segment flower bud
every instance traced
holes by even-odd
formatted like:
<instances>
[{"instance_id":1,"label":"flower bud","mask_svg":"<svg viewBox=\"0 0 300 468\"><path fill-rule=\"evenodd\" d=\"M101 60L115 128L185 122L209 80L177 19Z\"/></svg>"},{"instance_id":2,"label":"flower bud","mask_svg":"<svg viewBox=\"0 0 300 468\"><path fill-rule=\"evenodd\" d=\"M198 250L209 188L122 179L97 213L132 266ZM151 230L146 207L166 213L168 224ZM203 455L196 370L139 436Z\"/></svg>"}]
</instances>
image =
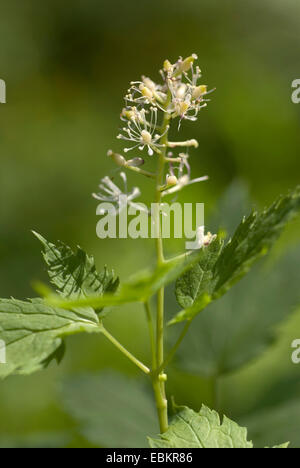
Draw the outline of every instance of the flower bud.
<instances>
[{"instance_id":1,"label":"flower bud","mask_svg":"<svg viewBox=\"0 0 300 468\"><path fill-rule=\"evenodd\" d=\"M166 178L166 182L167 186L173 186L177 185L178 181L177 177L174 175L167 175Z\"/></svg>"},{"instance_id":2,"label":"flower bud","mask_svg":"<svg viewBox=\"0 0 300 468\"><path fill-rule=\"evenodd\" d=\"M192 64L193 64L194 60L198 59L196 54L192 54L192 55L188 57L181 62L179 64L179 72L181 73L186 72L190 69Z\"/></svg>"},{"instance_id":3,"label":"flower bud","mask_svg":"<svg viewBox=\"0 0 300 468\"><path fill-rule=\"evenodd\" d=\"M190 104L188 101L184 101L182 102L176 103L175 108L177 115L182 116L186 113L189 108Z\"/></svg>"},{"instance_id":4,"label":"flower bud","mask_svg":"<svg viewBox=\"0 0 300 468\"><path fill-rule=\"evenodd\" d=\"M134 118L135 114L133 110L124 108L122 110L121 117L124 117L128 119L128 120L132 120L130 119Z\"/></svg>"},{"instance_id":5,"label":"flower bud","mask_svg":"<svg viewBox=\"0 0 300 468\"><path fill-rule=\"evenodd\" d=\"M164 70L167 72L171 72L173 68L173 67L169 60L165 60L163 66Z\"/></svg>"},{"instance_id":6,"label":"flower bud","mask_svg":"<svg viewBox=\"0 0 300 468\"><path fill-rule=\"evenodd\" d=\"M126 160L122 155L115 153L111 150L109 150L107 154L117 165L122 167L123 166L126 164Z\"/></svg>"},{"instance_id":7,"label":"flower bud","mask_svg":"<svg viewBox=\"0 0 300 468\"><path fill-rule=\"evenodd\" d=\"M139 157L136 157L132 159L127 161L126 165L129 166L138 167L143 165L144 163L144 159L143 159Z\"/></svg>"},{"instance_id":8,"label":"flower bud","mask_svg":"<svg viewBox=\"0 0 300 468\"><path fill-rule=\"evenodd\" d=\"M194 88L192 94L192 99L197 99L201 97L203 95L207 93L207 86L205 85L201 85Z\"/></svg>"},{"instance_id":9,"label":"flower bud","mask_svg":"<svg viewBox=\"0 0 300 468\"><path fill-rule=\"evenodd\" d=\"M143 96L151 100L152 98L153 100L153 92L148 87L143 84L142 83L139 87L140 90Z\"/></svg>"}]
</instances>

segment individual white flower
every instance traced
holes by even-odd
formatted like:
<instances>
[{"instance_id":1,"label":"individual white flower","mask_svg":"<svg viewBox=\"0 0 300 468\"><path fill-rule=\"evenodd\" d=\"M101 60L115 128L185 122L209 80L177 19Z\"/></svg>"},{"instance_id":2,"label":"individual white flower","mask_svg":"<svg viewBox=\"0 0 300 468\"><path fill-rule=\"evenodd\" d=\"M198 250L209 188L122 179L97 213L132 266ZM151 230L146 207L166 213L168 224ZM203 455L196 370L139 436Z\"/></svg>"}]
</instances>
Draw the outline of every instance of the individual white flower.
<instances>
[{"instance_id":1,"label":"individual white flower","mask_svg":"<svg viewBox=\"0 0 300 468\"><path fill-rule=\"evenodd\" d=\"M181 160L178 166L174 170L174 164L171 160L170 165L170 173L166 177L166 185L163 189L162 193L162 197L175 193L181 190L185 187L189 185L208 180L208 176L198 177L200 178L191 179L191 174L190 167L188 163L188 155L181 152L179 156ZM175 174L175 170L177 170L177 177Z\"/></svg>"},{"instance_id":2,"label":"individual white flower","mask_svg":"<svg viewBox=\"0 0 300 468\"><path fill-rule=\"evenodd\" d=\"M144 208L139 204L135 203L132 201L141 195L140 189L138 187L134 187L129 193L127 186L127 178L125 173L121 171L120 176L123 182L123 191L107 176L101 179L99 186L101 192L93 194L93 197L98 200L105 203L111 203L116 209L115 215L118 215L127 205L131 206L140 211L144 211ZM98 214L105 214L105 210L104 210Z\"/></svg>"},{"instance_id":3,"label":"individual white flower","mask_svg":"<svg viewBox=\"0 0 300 468\"><path fill-rule=\"evenodd\" d=\"M209 246L212 242L216 239L217 235L214 235L210 232L209 231L206 235L205 232L205 227L203 226L199 226L196 231L196 244L195 248L198 249Z\"/></svg>"},{"instance_id":4,"label":"individual white flower","mask_svg":"<svg viewBox=\"0 0 300 468\"><path fill-rule=\"evenodd\" d=\"M132 142L133 146L124 149L125 153L137 147L142 150L147 147L149 156L153 156L154 152L160 153L160 150L164 145L159 142L162 137L166 134L169 128L168 126L163 134L156 134L157 122L157 108L151 106L150 111L150 120L148 121L146 117L146 112L144 108L139 111L135 110L128 121L127 126L122 129L125 134L119 134L116 138Z\"/></svg>"},{"instance_id":5,"label":"individual white flower","mask_svg":"<svg viewBox=\"0 0 300 468\"><path fill-rule=\"evenodd\" d=\"M157 107L164 111L162 105L166 100L166 92L165 94L166 87L161 85L157 84L148 77L143 76L141 81L135 81L131 82L131 86L128 91L127 95L125 97L125 101L128 103L134 103L138 105L149 104L153 106Z\"/></svg>"}]
</instances>

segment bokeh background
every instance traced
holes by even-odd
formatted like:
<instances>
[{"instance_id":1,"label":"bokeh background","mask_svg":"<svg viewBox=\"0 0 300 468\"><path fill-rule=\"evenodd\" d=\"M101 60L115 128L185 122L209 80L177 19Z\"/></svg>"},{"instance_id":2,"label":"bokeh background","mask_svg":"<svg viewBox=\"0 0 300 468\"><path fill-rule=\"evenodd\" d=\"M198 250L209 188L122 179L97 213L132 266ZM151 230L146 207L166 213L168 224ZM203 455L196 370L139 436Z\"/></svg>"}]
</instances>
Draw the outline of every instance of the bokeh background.
<instances>
[{"instance_id":1,"label":"bokeh background","mask_svg":"<svg viewBox=\"0 0 300 468\"><path fill-rule=\"evenodd\" d=\"M197 138L201 145L192 158L194 176L209 174L210 182L187 188L182 200L205 202L208 228L220 220L229 231L244 213L244 205L264 206L299 182L300 162L300 107L291 102L291 82L299 76L300 37L299 33L300 3L296 0L232 0L138 1L76 0L70 1L2 0L0 22L0 77L7 82L7 104L0 106L0 296L24 298L35 295L31 285L35 279L47 280L40 253L40 247L29 230L34 229L52 240L60 239L75 247L77 243L94 256L100 269L106 262L122 279L154 261L151 241L109 240L101 241L96 238L96 204L91 195L104 175L116 175L115 168L106 156L108 148L121 149L120 142L115 139L119 126L119 115L128 82L144 74L156 79L163 60L198 53L204 83L216 90L207 109L202 112L197 124L183 124L182 138ZM212 320L213 308L204 314L170 372L169 389L179 403L189 404L197 410L203 402L249 426L250 435L259 446L291 440L294 446L300 446L300 365L291 364L291 340L300 337L300 316L297 312L299 272L299 243L300 223L298 219L289 227L261 272L239 286L225 302L220 302ZM54 363L45 371L29 377L12 377L0 383L0 445L23 446L78 446L122 444L122 432L113 427L111 441L100 435L91 441L79 429L76 417L64 402L68 378L83 373L97 373L111 368L135 377L136 370L101 337L77 336L67 340L67 354L59 367ZM137 356L149 360L149 350L145 345L147 333L143 311L135 305L112 311L107 325ZM146 199L150 197L150 183L130 175L130 183L142 186ZM168 293L169 314L177 307L171 289ZM176 252L176 242L165 245L169 254ZM202 355L197 355L189 349L192 341ZM216 210L223 196L221 219Z\"/></svg>"}]
</instances>

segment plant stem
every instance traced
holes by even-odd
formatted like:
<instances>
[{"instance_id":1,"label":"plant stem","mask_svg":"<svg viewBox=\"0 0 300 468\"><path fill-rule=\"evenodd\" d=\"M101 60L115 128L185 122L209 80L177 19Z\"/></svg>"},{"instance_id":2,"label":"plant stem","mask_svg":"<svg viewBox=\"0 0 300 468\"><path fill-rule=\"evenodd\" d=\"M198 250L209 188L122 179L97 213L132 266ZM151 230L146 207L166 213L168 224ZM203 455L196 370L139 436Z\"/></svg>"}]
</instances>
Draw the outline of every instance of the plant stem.
<instances>
[{"instance_id":1,"label":"plant stem","mask_svg":"<svg viewBox=\"0 0 300 468\"><path fill-rule=\"evenodd\" d=\"M151 348L152 360L152 368L155 369L156 367L156 351L155 336L153 322L150 306L149 301L148 301L144 303L146 314L149 331Z\"/></svg>"},{"instance_id":2,"label":"plant stem","mask_svg":"<svg viewBox=\"0 0 300 468\"><path fill-rule=\"evenodd\" d=\"M150 374L150 369L146 366L134 356L125 348L118 342L116 338L115 338L105 329L103 325L101 325L101 331L105 337L129 359L146 374Z\"/></svg>"},{"instance_id":3,"label":"plant stem","mask_svg":"<svg viewBox=\"0 0 300 468\"><path fill-rule=\"evenodd\" d=\"M153 371L153 376L152 380L158 415L161 433L167 432L168 427L168 412L165 388L165 382L160 374L160 373L155 372L155 369L161 368L164 360L164 289L163 287L158 291L157 298L157 325L156 336L156 365ZM162 123L161 134L165 134L160 141L163 146L158 158L158 164L155 200L158 207L161 202L161 195L160 188L163 183L164 175L164 169L166 152L168 141L168 132L166 132L171 115L166 112ZM157 265L159 266L164 263L163 243L161 229L160 213L158 209L156 220L158 232L156 242ZM171 95L169 91L165 107L167 108L171 99Z\"/></svg>"},{"instance_id":4,"label":"plant stem","mask_svg":"<svg viewBox=\"0 0 300 468\"><path fill-rule=\"evenodd\" d=\"M156 179L156 174L148 171L146 171L138 167L132 166L128 165L130 164L125 164L124 167L129 170L139 174L141 174L147 177L152 179Z\"/></svg>"},{"instance_id":5,"label":"plant stem","mask_svg":"<svg viewBox=\"0 0 300 468\"><path fill-rule=\"evenodd\" d=\"M160 374L164 368L166 368L169 363L170 363L178 349L186 334L187 333L191 323L191 321L187 321L178 339L173 347L165 359L160 367L156 370L157 374Z\"/></svg>"}]
</instances>

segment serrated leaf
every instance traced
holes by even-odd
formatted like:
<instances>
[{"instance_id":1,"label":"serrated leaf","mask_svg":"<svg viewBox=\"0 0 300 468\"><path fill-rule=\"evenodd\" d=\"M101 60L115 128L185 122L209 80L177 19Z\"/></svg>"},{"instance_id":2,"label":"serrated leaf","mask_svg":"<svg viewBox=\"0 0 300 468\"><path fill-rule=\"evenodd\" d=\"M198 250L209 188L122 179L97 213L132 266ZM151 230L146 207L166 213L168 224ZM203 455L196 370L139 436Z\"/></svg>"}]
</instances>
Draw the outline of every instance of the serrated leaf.
<instances>
[{"instance_id":1,"label":"serrated leaf","mask_svg":"<svg viewBox=\"0 0 300 468\"><path fill-rule=\"evenodd\" d=\"M13 299L0 299L0 339L5 343L6 349L6 364L0 364L0 379L12 374L29 374L45 367L49 362L49 358L54 357L58 359L62 344L62 340L65 336L81 332L101 332L99 325L99 320L95 312L92 312L88 309L81 314L77 312L52 307L46 304L40 299L32 299L31 301L25 302Z\"/></svg>"},{"instance_id":2,"label":"serrated leaf","mask_svg":"<svg viewBox=\"0 0 300 468\"><path fill-rule=\"evenodd\" d=\"M249 449L254 448L252 442L247 440L247 429L239 425L225 416L224 415L222 423L217 412L208 408L203 404L200 412L197 413L187 407L180 407L178 412L174 417L168 429L165 433L160 435L159 439L148 438L150 447L153 448L240 448ZM285 443L272 448L287 448L289 444Z\"/></svg>"},{"instance_id":3,"label":"serrated leaf","mask_svg":"<svg viewBox=\"0 0 300 468\"><path fill-rule=\"evenodd\" d=\"M156 411L154 401L141 381L112 372L103 372L98 374L80 376L66 380L62 387L63 406L66 410L79 424L80 433L95 446L137 448L147 446L147 434L157 432L157 426Z\"/></svg>"},{"instance_id":4,"label":"serrated leaf","mask_svg":"<svg viewBox=\"0 0 300 468\"><path fill-rule=\"evenodd\" d=\"M176 285L176 297L178 302L184 309L182 312L178 313L174 319L169 323L176 323L188 319L192 319L199 311L204 309L213 299L213 295L216 282L214 276L215 266L222 251L223 247L223 242L217 239L208 246L202 250L202 257L198 263L177 280Z\"/></svg>"},{"instance_id":5,"label":"serrated leaf","mask_svg":"<svg viewBox=\"0 0 300 468\"><path fill-rule=\"evenodd\" d=\"M300 295L298 274L300 261L300 247L291 250L274 264L266 266L265 262L257 267L233 289L219 300L214 302L197 317L189 331L179 351L179 366L191 373L207 377L226 374L235 370L262 354L267 347L274 341L277 335L277 327L294 309L300 302Z\"/></svg>"},{"instance_id":6,"label":"serrated leaf","mask_svg":"<svg viewBox=\"0 0 300 468\"><path fill-rule=\"evenodd\" d=\"M210 409L203 405L199 413L197 413L187 407L182 407L172 420L168 430L157 439L149 438L149 443L151 448L253 448L253 443L247 440L247 429L240 427L234 422L224 416L222 423L221 422L218 413Z\"/></svg>"},{"instance_id":7,"label":"serrated leaf","mask_svg":"<svg viewBox=\"0 0 300 468\"><path fill-rule=\"evenodd\" d=\"M208 268L208 274L202 264L197 265L190 271L177 281L176 288L176 296L180 306L185 309L175 316L171 323L175 323L192 318L206 307L209 303L225 294L230 288L248 272L256 260L267 253L269 249L278 237L285 226L300 210L300 187L297 187L294 192L284 197L280 197L269 209L260 214L252 213L248 218L243 220L232 238L223 249L216 253L217 257L209 257Z\"/></svg>"},{"instance_id":8,"label":"serrated leaf","mask_svg":"<svg viewBox=\"0 0 300 468\"><path fill-rule=\"evenodd\" d=\"M118 287L119 281L115 276L113 271L110 272L106 266L101 273L97 273L95 262L93 257L88 255L78 246L76 253L68 246L60 241L56 245L47 241L44 237L37 233L33 232L42 244L44 248L43 257L48 267L48 273L52 284L57 287L58 292L64 297L75 299L92 295L102 296L106 292L114 293Z\"/></svg>"},{"instance_id":9,"label":"serrated leaf","mask_svg":"<svg viewBox=\"0 0 300 468\"><path fill-rule=\"evenodd\" d=\"M220 297L238 281L242 277L247 273L256 260L267 253L270 248L278 238L286 225L300 210L300 185L294 191L286 196L281 197L266 210L262 214L253 213L245 220L240 224L232 239L225 247L216 265L216 272L218 280L215 289L215 297Z\"/></svg>"},{"instance_id":10,"label":"serrated leaf","mask_svg":"<svg viewBox=\"0 0 300 468\"><path fill-rule=\"evenodd\" d=\"M179 258L172 259L165 263L156 267L153 271L148 270L137 273L127 282L122 283L116 294L105 294L101 297L93 296L76 300L63 300L58 297L48 297L47 301L53 305L65 308L90 307L98 308L108 306L114 306L134 302L145 302L156 293L163 286L165 286L173 281L198 262L203 256L204 249L184 255Z\"/></svg>"}]
</instances>

